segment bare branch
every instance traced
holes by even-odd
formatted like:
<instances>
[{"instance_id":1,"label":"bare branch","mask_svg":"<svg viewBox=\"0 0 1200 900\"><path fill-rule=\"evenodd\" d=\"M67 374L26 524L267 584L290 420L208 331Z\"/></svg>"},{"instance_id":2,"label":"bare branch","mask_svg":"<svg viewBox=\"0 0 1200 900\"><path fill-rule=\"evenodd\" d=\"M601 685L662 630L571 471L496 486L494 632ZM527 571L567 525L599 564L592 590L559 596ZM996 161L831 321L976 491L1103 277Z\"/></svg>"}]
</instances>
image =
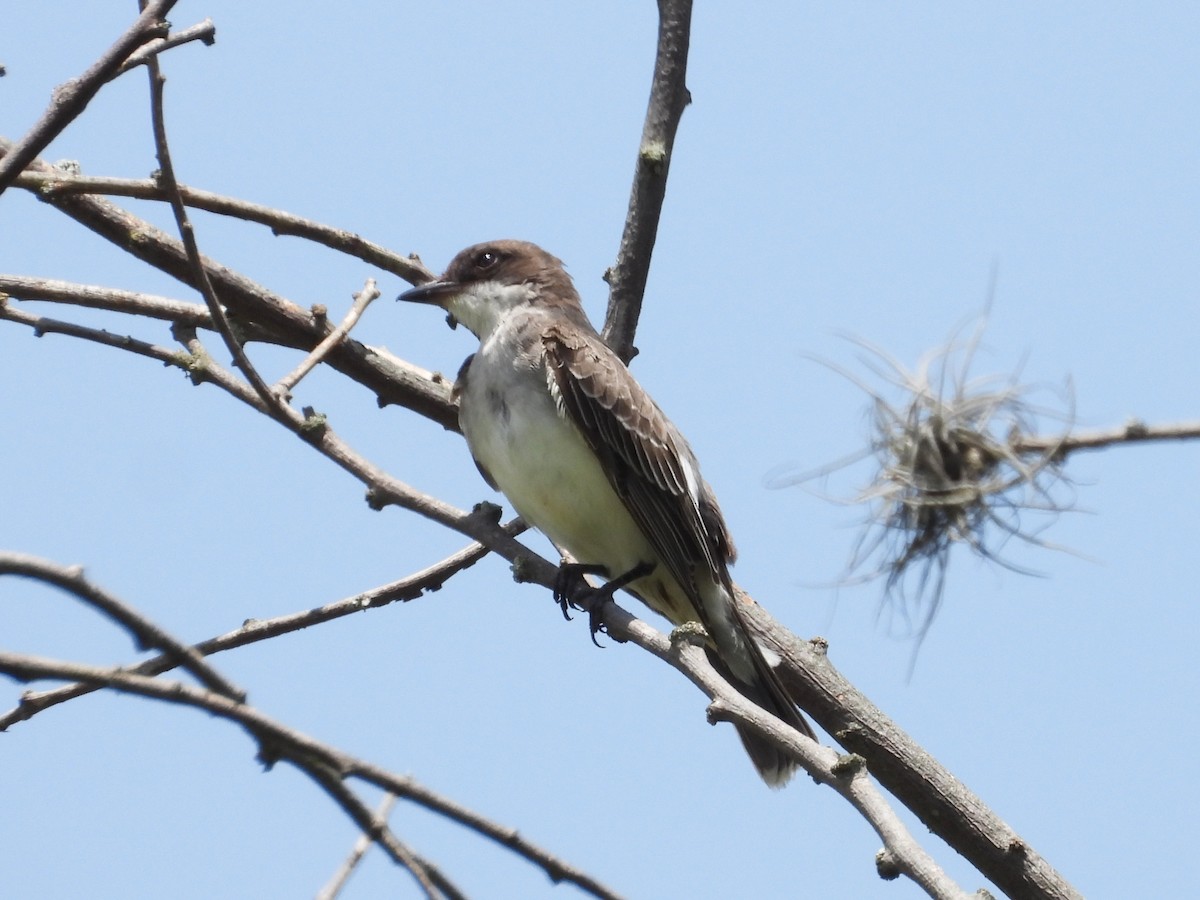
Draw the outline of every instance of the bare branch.
<instances>
[{"instance_id":1,"label":"bare branch","mask_svg":"<svg viewBox=\"0 0 1200 900\"><path fill-rule=\"evenodd\" d=\"M1200 421L1160 425L1150 425L1141 420L1135 419L1118 428L1085 432L1077 432L1053 437L1019 436L1010 445L1013 452L1022 455L1038 455L1050 452L1055 453L1057 458L1063 458L1075 451L1102 449L1113 446L1150 442L1191 440L1200 438Z\"/></svg>"},{"instance_id":2,"label":"bare branch","mask_svg":"<svg viewBox=\"0 0 1200 900\"><path fill-rule=\"evenodd\" d=\"M780 624L764 608L739 592L745 616L759 639L778 652L782 660L778 671L790 694L800 700L800 706L847 750L866 759L869 771L887 791L1010 897L1078 900L1081 896L1059 873L989 807L862 694L828 661L823 640L802 641Z\"/></svg>"},{"instance_id":3,"label":"bare branch","mask_svg":"<svg viewBox=\"0 0 1200 900\"><path fill-rule=\"evenodd\" d=\"M343 782L344 774L322 765L302 767L341 807L371 841L380 845L392 860L409 872L417 882L427 898L438 900L445 895L454 898L462 897L456 888L444 894L435 885L435 881L449 884L445 877L439 874L435 876L430 865L418 856L392 833L386 822L374 816L369 809Z\"/></svg>"},{"instance_id":4,"label":"bare branch","mask_svg":"<svg viewBox=\"0 0 1200 900\"><path fill-rule=\"evenodd\" d=\"M517 829L503 827L407 778L402 778L368 763L356 762L348 769L353 775L379 788L414 802L487 837L500 846L517 854L542 868L553 882L573 884L594 896L619 900L619 895L584 872L549 854L526 839Z\"/></svg>"},{"instance_id":5,"label":"bare branch","mask_svg":"<svg viewBox=\"0 0 1200 900\"><path fill-rule=\"evenodd\" d=\"M248 357L241 342L235 334L204 266L194 232L178 189L167 137L163 107L165 79L161 72L157 56L151 55L147 61L151 93L151 115L156 153L160 166L158 176L165 190L172 209L196 286L203 296L218 332L234 359L236 365L262 400L266 412L274 418L287 418L286 404L271 390Z\"/></svg>"},{"instance_id":6,"label":"bare branch","mask_svg":"<svg viewBox=\"0 0 1200 900\"><path fill-rule=\"evenodd\" d=\"M112 620L129 632L139 650L153 649L162 652L164 656L194 675L206 687L226 697L239 701L245 700L245 693L224 678L204 660L202 654L181 642L117 598L88 580L80 566L64 566L26 554L0 551L0 575L15 575L52 585L76 597Z\"/></svg>"},{"instance_id":7,"label":"bare branch","mask_svg":"<svg viewBox=\"0 0 1200 900\"><path fill-rule=\"evenodd\" d=\"M422 284L436 277L416 256L403 256L347 230L339 229L281 210L180 184L179 193L188 207L266 225L275 235L300 237L371 264L415 284ZM74 194L101 194L151 200L166 200L166 194L161 185L150 179L130 179L69 174L51 167L50 171L26 171L17 177L16 186L35 192L43 199Z\"/></svg>"},{"instance_id":8,"label":"bare branch","mask_svg":"<svg viewBox=\"0 0 1200 900\"><path fill-rule=\"evenodd\" d=\"M381 404L401 404L451 430L458 430L456 407L450 397L450 386L443 377L400 360L380 348L367 347L349 339L331 351L327 363L375 392ZM126 252L190 286L197 287L182 244L148 222L104 200L87 196L44 197L45 201ZM324 325L311 311L289 301L240 274L209 259L204 259L205 272L214 285L223 304L242 319L272 336L273 343L309 349L324 337ZM57 171L43 160L36 160L29 167L35 172L49 173ZM10 150L12 143L0 137L0 156Z\"/></svg>"},{"instance_id":9,"label":"bare branch","mask_svg":"<svg viewBox=\"0 0 1200 900\"><path fill-rule=\"evenodd\" d=\"M204 305L143 293L29 276L0 274L0 306L8 299L54 302L162 320L186 326L215 330L208 308ZM257 341L272 343L279 343L277 335L254 324L243 322L240 326L240 335L246 343ZM325 321L324 307L314 306L312 312L316 320ZM326 358L338 342L333 340L321 353L321 362ZM387 354L385 350L377 349L376 353Z\"/></svg>"},{"instance_id":10,"label":"bare branch","mask_svg":"<svg viewBox=\"0 0 1200 900\"><path fill-rule=\"evenodd\" d=\"M131 54L110 78L115 78L137 66L146 64L150 57L180 45L199 40L207 46L212 46L215 42L215 26L210 17L186 29L168 34L165 38L157 38L145 44L135 52Z\"/></svg>"},{"instance_id":11,"label":"bare branch","mask_svg":"<svg viewBox=\"0 0 1200 900\"><path fill-rule=\"evenodd\" d=\"M428 592L440 590L445 581L458 572L470 567L490 551L478 543L473 543L442 561L397 581L318 607L265 620L247 619L239 629L195 644L191 649L203 656L209 656L287 634L397 601L408 602ZM29 720L39 712L98 689L88 684L77 683L45 691L25 693L17 706L0 716L0 733L16 723ZM124 668L135 674L154 676L171 670L178 664L175 657L164 654ZM524 523L517 519L502 527L514 537L526 529Z\"/></svg>"},{"instance_id":12,"label":"bare branch","mask_svg":"<svg viewBox=\"0 0 1200 900\"><path fill-rule=\"evenodd\" d=\"M275 419L299 437L368 487L367 502L377 509L390 505L397 505L457 531L491 547L504 546L514 555L531 553L498 526L498 509L494 506L469 512L458 509L412 487L387 473L356 452L337 435L323 417L310 411L302 414L284 405ZM194 379L214 384L261 413L270 414L263 400L243 382L211 358L192 330L178 325L175 330L178 338L190 351L192 363L190 369Z\"/></svg>"},{"instance_id":13,"label":"bare branch","mask_svg":"<svg viewBox=\"0 0 1200 900\"><path fill-rule=\"evenodd\" d=\"M374 279L367 279L363 289L353 296L353 304L342 322L321 341L293 371L279 380L273 389L278 395L287 397L296 384L327 356L330 351L342 341L357 322L369 304L380 295Z\"/></svg>"},{"instance_id":14,"label":"bare branch","mask_svg":"<svg viewBox=\"0 0 1200 900\"><path fill-rule=\"evenodd\" d=\"M36 337L54 333L61 334L124 350L156 360L188 371L192 362L186 353L137 339L131 336L117 334L31 313L10 305L4 295L0 294L0 321L7 320L31 327Z\"/></svg>"},{"instance_id":15,"label":"bare branch","mask_svg":"<svg viewBox=\"0 0 1200 900\"><path fill-rule=\"evenodd\" d=\"M595 896L617 900L619 895L523 838L518 833L470 813L464 816L461 808L416 784L410 779L393 774L288 727L251 706L190 685L142 676L120 669L105 668L0 651L0 673L19 681L39 679L71 680L199 709L241 726L259 746L259 760L268 767L285 760L325 787L331 775L340 783L351 776L362 779L470 827L543 869L553 881L570 883ZM394 849L377 837L382 831L373 827L370 810L363 806L364 819L357 823L391 856Z\"/></svg>"},{"instance_id":16,"label":"bare branch","mask_svg":"<svg viewBox=\"0 0 1200 900\"><path fill-rule=\"evenodd\" d=\"M640 143L626 221L615 263L605 274L610 290L603 338L622 360L628 362L635 353L633 345L665 194L669 169L677 127L690 97L686 84L686 70L690 38L692 0L658 0L659 16L658 44L649 102Z\"/></svg>"},{"instance_id":17,"label":"bare branch","mask_svg":"<svg viewBox=\"0 0 1200 900\"><path fill-rule=\"evenodd\" d=\"M49 106L39 121L0 160L0 195L4 192L20 172L24 169L76 118L82 113L90 101L133 51L152 39L167 36L167 25L162 19L175 4L176 0L154 0L148 3L128 30L90 67L80 76L65 83L56 88Z\"/></svg>"},{"instance_id":18,"label":"bare branch","mask_svg":"<svg viewBox=\"0 0 1200 900\"><path fill-rule=\"evenodd\" d=\"M865 758L846 756L819 745L749 702L719 676L696 641L678 633L687 629L676 629L667 642L636 620L631 625L631 640L675 666L712 699L709 709L710 721L729 721L749 726L762 736L788 748L814 780L831 788L850 803L871 825L884 842L884 849L891 867L885 878L905 874L934 898L963 898L968 895L948 877L908 831L868 775Z\"/></svg>"},{"instance_id":19,"label":"bare branch","mask_svg":"<svg viewBox=\"0 0 1200 900\"><path fill-rule=\"evenodd\" d=\"M7 296L19 300L56 302L165 320L208 329L213 329L210 313L204 305L130 291L29 276L0 274L0 297Z\"/></svg>"},{"instance_id":20,"label":"bare branch","mask_svg":"<svg viewBox=\"0 0 1200 900\"><path fill-rule=\"evenodd\" d=\"M6 319L30 326L37 334L55 332L135 352L184 369L195 382L214 384L261 413L269 415L368 487L367 499L374 509L397 505L465 535L510 559L538 560L546 566L538 571L549 572L542 584L551 585L556 567L529 550L498 524L499 509L491 504L484 504L469 512L458 509L416 489L395 478L360 455L334 433L322 416L310 412L302 414L285 405L278 416L273 415L264 402L250 387L214 361L188 326L176 326L177 337L190 352L180 353L128 337L35 315L11 308L0 299L0 320Z\"/></svg>"},{"instance_id":21,"label":"bare branch","mask_svg":"<svg viewBox=\"0 0 1200 900\"><path fill-rule=\"evenodd\" d=\"M747 603L747 614L773 645L780 645L789 689L810 716L847 749L864 757L870 770L888 790L920 816L925 823L998 885L1017 883L1037 892L1029 896L1066 898L1078 896L1058 874L977 798L848 683L818 648L796 638L772 620L757 604ZM552 588L558 568L501 531L504 539L495 539L494 518L485 510L467 514L413 491L366 463L359 464L326 428L322 442L306 437L307 441L368 484L379 484L371 493L375 503L395 502L406 508L421 509L428 498L428 517L473 538L513 563L516 577ZM253 407L260 402L250 389L215 364L194 362L192 368L201 379L211 381ZM377 771L375 784L388 791L398 786ZM613 605L604 611L605 622L614 629L619 627L607 617L619 608ZM194 350L191 358L198 361L202 357ZM20 708L2 721L8 722Z\"/></svg>"},{"instance_id":22,"label":"bare branch","mask_svg":"<svg viewBox=\"0 0 1200 900\"><path fill-rule=\"evenodd\" d=\"M369 833L364 831L356 840L348 856L326 885L317 894L315 900L335 900L373 843ZM373 814L373 823L385 824L396 802L396 794L388 793Z\"/></svg>"}]
</instances>

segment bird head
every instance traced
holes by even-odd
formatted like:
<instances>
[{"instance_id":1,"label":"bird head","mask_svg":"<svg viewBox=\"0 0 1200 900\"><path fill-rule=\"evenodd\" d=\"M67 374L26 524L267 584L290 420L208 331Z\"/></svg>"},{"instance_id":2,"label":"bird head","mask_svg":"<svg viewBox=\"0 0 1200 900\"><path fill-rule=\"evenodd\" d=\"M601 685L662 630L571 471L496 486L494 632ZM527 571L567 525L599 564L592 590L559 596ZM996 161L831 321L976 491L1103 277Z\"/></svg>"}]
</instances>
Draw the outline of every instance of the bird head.
<instances>
[{"instance_id":1,"label":"bird head","mask_svg":"<svg viewBox=\"0 0 1200 900\"><path fill-rule=\"evenodd\" d=\"M453 324L459 321L482 340L486 340L507 314L524 307L557 306L575 315L583 315L578 295L560 260L533 243L515 240L499 240L471 246L458 253L440 277L402 293L398 300L436 305L447 311Z\"/></svg>"}]
</instances>

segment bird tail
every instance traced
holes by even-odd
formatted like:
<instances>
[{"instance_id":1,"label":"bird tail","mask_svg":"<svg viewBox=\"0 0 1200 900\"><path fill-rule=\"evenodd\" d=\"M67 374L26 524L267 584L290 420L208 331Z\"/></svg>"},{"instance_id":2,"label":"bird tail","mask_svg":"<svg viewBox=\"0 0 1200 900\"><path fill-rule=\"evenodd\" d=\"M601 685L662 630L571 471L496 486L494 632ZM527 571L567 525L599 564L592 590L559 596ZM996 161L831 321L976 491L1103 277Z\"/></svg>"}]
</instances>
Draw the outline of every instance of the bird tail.
<instances>
[{"instance_id":1,"label":"bird tail","mask_svg":"<svg viewBox=\"0 0 1200 900\"><path fill-rule=\"evenodd\" d=\"M750 701L815 741L814 731L787 693L758 643L750 636L731 586L725 590L732 616L724 623L727 627L710 630L710 637L714 638L716 646L709 645L706 649L710 661L719 672ZM793 756L748 728L735 723L739 738L760 776L770 787L781 788L790 780L798 765Z\"/></svg>"},{"instance_id":2,"label":"bird tail","mask_svg":"<svg viewBox=\"0 0 1200 900\"><path fill-rule=\"evenodd\" d=\"M713 648L706 648L710 661L716 670L749 700L812 739L817 739L811 727L792 701L788 699L777 676L754 644L753 654L760 657L764 674L747 683L736 675ZM763 781L772 788L781 788L790 780L798 765L794 758L780 747L739 723L735 724L738 735L748 755Z\"/></svg>"}]
</instances>

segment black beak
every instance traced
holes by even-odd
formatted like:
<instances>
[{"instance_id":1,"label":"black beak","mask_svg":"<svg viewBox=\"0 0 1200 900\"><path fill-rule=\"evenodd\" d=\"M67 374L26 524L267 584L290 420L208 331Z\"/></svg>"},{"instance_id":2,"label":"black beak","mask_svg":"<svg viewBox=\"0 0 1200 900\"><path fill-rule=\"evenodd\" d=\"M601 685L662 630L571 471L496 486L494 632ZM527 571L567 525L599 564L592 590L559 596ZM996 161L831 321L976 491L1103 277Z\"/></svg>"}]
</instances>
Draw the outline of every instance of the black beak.
<instances>
[{"instance_id":1,"label":"black beak","mask_svg":"<svg viewBox=\"0 0 1200 900\"><path fill-rule=\"evenodd\" d=\"M415 302L443 306L445 302L460 291L461 285L456 282L439 280L430 282L411 288L397 297L397 301Z\"/></svg>"}]
</instances>

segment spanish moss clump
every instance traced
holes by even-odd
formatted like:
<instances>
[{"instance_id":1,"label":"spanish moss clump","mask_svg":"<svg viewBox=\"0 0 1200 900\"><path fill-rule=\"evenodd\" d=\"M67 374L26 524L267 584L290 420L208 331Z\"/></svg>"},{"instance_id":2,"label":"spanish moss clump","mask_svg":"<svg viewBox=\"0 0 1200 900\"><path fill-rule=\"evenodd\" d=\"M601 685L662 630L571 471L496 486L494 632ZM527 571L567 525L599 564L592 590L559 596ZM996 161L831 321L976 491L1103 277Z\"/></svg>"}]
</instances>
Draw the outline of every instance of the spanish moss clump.
<instances>
[{"instance_id":1,"label":"spanish moss clump","mask_svg":"<svg viewBox=\"0 0 1200 900\"><path fill-rule=\"evenodd\" d=\"M893 403L859 378L847 375L871 396L870 445L854 459L873 458L874 472L869 484L849 501L869 506L864 530L847 565L845 584L884 578L886 595L920 641L940 606L952 547L962 544L982 558L1031 575L998 555L1007 541L1014 537L1039 546L1050 546L1037 535L1050 522L1040 517L1034 530L1022 518L1032 512L1053 515L1063 510L1050 491L1062 482L1060 442L1039 442L1041 449L1028 450L1039 416L1069 421L1070 415L1037 408L1028 401L1032 388L1019 382L1018 375L971 378L968 372L985 324L983 320L967 342L952 341L926 356L911 372L878 348L859 343L870 354L863 360L873 373L900 391L901 401Z\"/></svg>"}]
</instances>

